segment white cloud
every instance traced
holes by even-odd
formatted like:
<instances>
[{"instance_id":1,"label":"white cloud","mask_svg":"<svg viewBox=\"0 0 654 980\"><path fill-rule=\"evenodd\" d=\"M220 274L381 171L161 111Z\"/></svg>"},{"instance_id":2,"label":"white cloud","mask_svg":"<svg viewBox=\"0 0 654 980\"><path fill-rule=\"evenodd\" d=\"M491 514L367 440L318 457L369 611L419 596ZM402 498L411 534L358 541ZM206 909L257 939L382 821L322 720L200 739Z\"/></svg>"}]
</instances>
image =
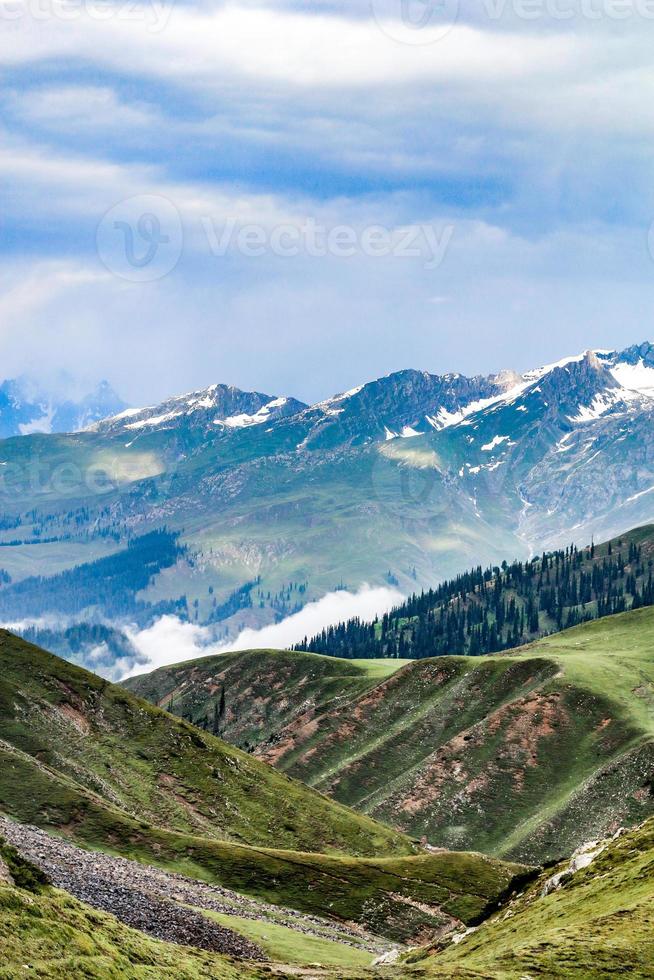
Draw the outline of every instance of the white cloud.
<instances>
[{"instance_id":1,"label":"white cloud","mask_svg":"<svg viewBox=\"0 0 654 980\"><path fill-rule=\"evenodd\" d=\"M128 676L150 672L159 667L194 659L220 651L211 644L211 635L208 629L182 621L173 615L164 615L149 628L140 631L133 628L125 628L126 634L138 652L144 659L144 663L132 669Z\"/></svg>"},{"instance_id":2,"label":"white cloud","mask_svg":"<svg viewBox=\"0 0 654 980\"><path fill-rule=\"evenodd\" d=\"M13 90L5 94L5 103L11 114L22 122L37 124L47 130L64 130L69 133L87 133L106 134L114 130L141 130L163 121L150 107L136 103L131 105L120 99L112 88L107 86L65 85L55 84L50 87L42 85L35 90L25 91Z\"/></svg>"},{"instance_id":3,"label":"white cloud","mask_svg":"<svg viewBox=\"0 0 654 980\"><path fill-rule=\"evenodd\" d=\"M130 629L125 631L138 652L148 662L131 669L129 676L146 673L163 666L227 652L254 649L286 649L303 640L305 636L311 637L324 628L357 616L367 621L389 610L403 600L403 594L392 588L362 586L357 593L342 591L330 593L315 602L307 604L302 610L279 623L258 630L246 629L232 642L221 644L212 643L210 629L193 624L186 623L171 615L163 616L149 628L141 631Z\"/></svg>"},{"instance_id":4,"label":"white cloud","mask_svg":"<svg viewBox=\"0 0 654 980\"><path fill-rule=\"evenodd\" d=\"M310 119L335 112L345 117L361 115L357 102L345 109L341 92L366 89L374 117L461 117L461 112L487 123L491 111L497 123L543 129L574 125L594 130L652 131L651 93L654 86L650 63L652 19L635 16L620 25L608 18L597 23L575 18L571 23L546 17L533 23L515 17L506 30L506 21L480 16L474 24L459 22L442 41L424 46L397 43L382 32L372 16L347 18L340 14L226 4L211 9L175 4L159 31L152 29L150 4L142 4L143 16L93 17L93 5L82 5L73 21L52 17L47 23L24 15L0 35L0 61L9 67L53 60L93 64L113 73L144 77L200 92L210 101L251 106L253 98L274 106L279 95L308 98L314 111L301 113ZM33 114L50 98L54 114L69 112L74 97L55 83L55 96L38 93ZM106 115L109 95L92 94L88 112ZM116 111L125 114L144 111L116 102ZM402 89L400 101L388 95Z\"/></svg>"},{"instance_id":5,"label":"white cloud","mask_svg":"<svg viewBox=\"0 0 654 980\"><path fill-rule=\"evenodd\" d=\"M82 58L112 69L122 69L127 62L142 74L176 79L194 85L216 85L237 74L261 83L273 82L295 87L337 88L380 85L391 87L423 81L470 80L524 77L545 72L579 69L589 42L573 35L519 36L459 24L442 43L422 47L395 43L381 30L373 18L352 20L337 16L226 5L208 12L176 4L162 30L154 31L146 16L135 18L115 16L104 19L92 17L92 7L79 9L80 16L71 22L53 17L44 32L42 22L26 16L14 22L13 29L0 35L0 60L9 65L33 62L47 58Z\"/></svg>"},{"instance_id":6,"label":"white cloud","mask_svg":"<svg viewBox=\"0 0 654 980\"><path fill-rule=\"evenodd\" d=\"M25 322L25 318L44 308L48 308L52 303L63 295L68 295L81 287L109 280L109 274L85 264L57 261L42 261L19 268L16 264L0 271L0 319L6 332L12 324L18 325Z\"/></svg>"}]
</instances>

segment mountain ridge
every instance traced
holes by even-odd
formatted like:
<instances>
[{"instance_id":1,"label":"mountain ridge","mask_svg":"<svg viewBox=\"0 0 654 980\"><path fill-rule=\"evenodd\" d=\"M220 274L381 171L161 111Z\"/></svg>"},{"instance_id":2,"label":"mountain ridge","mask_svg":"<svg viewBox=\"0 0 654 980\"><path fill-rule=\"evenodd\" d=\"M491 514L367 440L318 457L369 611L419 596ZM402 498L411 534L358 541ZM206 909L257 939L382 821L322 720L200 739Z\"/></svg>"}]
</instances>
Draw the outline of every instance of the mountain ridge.
<instances>
[{"instance_id":1,"label":"mountain ridge","mask_svg":"<svg viewBox=\"0 0 654 980\"><path fill-rule=\"evenodd\" d=\"M0 384L0 439L37 433L69 433L83 430L109 415L125 409L126 405L106 381L101 381L94 390L79 398L53 394L26 378L6 380Z\"/></svg>"},{"instance_id":2,"label":"mountain ridge","mask_svg":"<svg viewBox=\"0 0 654 980\"><path fill-rule=\"evenodd\" d=\"M378 675L365 674L376 661L343 660L296 652L270 654L262 651L227 654L181 664L124 682L128 688L203 726L216 718L221 736L346 804L401 828L437 847L467 847L529 863L558 860L583 843L654 814L654 670L649 652L654 631L654 608L612 615L544 638L524 647L491 656L445 656L408 661L384 660Z\"/></svg>"},{"instance_id":3,"label":"mountain ridge","mask_svg":"<svg viewBox=\"0 0 654 980\"><path fill-rule=\"evenodd\" d=\"M163 609L210 630L217 641L233 639L242 629L268 626L335 590L392 585L405 594L433 585L473 565L520 559L574 543L582 546L654 520L654 348L645 342L619 352L589 351L528 372L466 379L462 375L401 371L311 406L219 385L117 418L78 434L25 436L0 442L0 566L11 579L3 604L5 622L61 616L56 595L74 588L75 570L128 547L134 537L166 528L180 537L182 553L173 564L163 563L138 597L154 623ZM93 624L125 625L124 608L97 589L97 601L79 613ZM10 604L34 569L36 555L43 584L38 605ZM48 581L54 574L65 577L49 597ZM46 479L32 477L36 459Z\"/></svg>"}]
</instances>

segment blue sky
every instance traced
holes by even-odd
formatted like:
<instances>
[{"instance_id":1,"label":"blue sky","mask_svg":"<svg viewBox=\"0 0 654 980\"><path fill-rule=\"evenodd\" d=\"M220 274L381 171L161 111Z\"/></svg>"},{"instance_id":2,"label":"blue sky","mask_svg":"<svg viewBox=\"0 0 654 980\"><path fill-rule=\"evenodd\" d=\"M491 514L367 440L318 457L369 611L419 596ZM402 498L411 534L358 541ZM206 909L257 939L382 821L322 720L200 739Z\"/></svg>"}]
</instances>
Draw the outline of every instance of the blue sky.
<instances>
[{"instance_id":1,"label":"blue sky","mask_svg":"<svg viewBox=\"0 0 654 980\"><path fill-rule=\"evenodd\" d=\"M484 0L458 6L455 0L384 0L337 2L166 3L105 0L3 0L0 51L2 66L0 168L3 202L0 247L0 353L4 377L28 371L45 379L65 368L86 383L105 375L130 402L139 404L218 381L314 400L401 367L472 373L532 366L590 346L617 347L651 337L654 267L647 239L654 212L652 141L654 134L654 4L647 0ZM310 247L308 223L337 246ZM258 246L244 248L237 233L248 227ZM385 247L367 246L379 226Z\"/></svg>"}]
</instances>

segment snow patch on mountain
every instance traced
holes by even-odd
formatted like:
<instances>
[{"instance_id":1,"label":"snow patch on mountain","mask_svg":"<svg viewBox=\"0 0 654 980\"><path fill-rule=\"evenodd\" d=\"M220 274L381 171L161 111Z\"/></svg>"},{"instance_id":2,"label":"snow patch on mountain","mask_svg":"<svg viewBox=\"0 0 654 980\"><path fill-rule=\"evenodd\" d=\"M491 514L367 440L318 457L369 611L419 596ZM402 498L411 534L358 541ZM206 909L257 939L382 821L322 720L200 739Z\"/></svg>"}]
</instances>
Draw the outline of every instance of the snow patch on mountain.
<instances>
[{"instance_id":1,"label":"snow patch on mountain","mask_svg":"<svg viewBox=\"0 0 654 980\"><path fill-rule=\"evenodd\" d=\"M511 441L510 436L506 435L496 435L490 442L481 446L481 451L491 451L498 446L507 441L510 445L514 444Z\"/></svg>"},{"instance_id":2,"label":"snow patch on mountain","mask_svg":"<svg viewBox=\"0 0 654 980\"><path fill-rule=\"evenodd\" d=\"M70 378L60 379L52 391L46 390L28 377L5 381L0 384L0 438L81 431L100 420L126 407L107 382L100 383L93 391L79 398L70 394L77 387Z\"/></svg>"},{"instance_id":3,"label":"snow patch on mountain","mask_svg":"<svg viewBox=\"0 0 654 980\"><path fill-rule=\"evenodd\" d=\"M46 411L42 416L32 420L27 423L19 423L18 428L21 435L27 435L39 433L48 434L52 433L53 429L53 421L56 409L54 405L49 404Z\"/></svg>"},{"instance_id":4,"label":"snow patch on mountain","mask_svg":"<svg viewBox=\"0 0 654 980\"><path fill-rule=\"evenodd\" d=\"M654 491L654 485L653 485L627 498L624 502L625 504L636 500Z\"/></svg>"},{"instance_id":5,"label":"snow patch on mountain","mask_svg":"<svg viewBox=\"0 0 654 980\"><path fill-rule=\"evenodd\" d=\"M654 398L654 367L649 367L641 359L637 364L619 363L610 369L611 374L622 388L637 392L647 397Z\"/></svg>"},{"instance_id":6,"label":"snow patch on mountain","mask_svg":"<svg viewBox=\"0 0 654 980\"><path fill-rule=\"evenodd\" d=\"M231 428L243 428L255 425L259 425L270 420L272 412L275 408L280 408L287 404L287 399L282 397L272 400L262 407L254 414L243 413L223 419L214 419L214 425L222 425Z\"/></svg>"},{"instance_id":7,"label":"snow patch on mountain","mask_svg":"<svg viewBox=\"0 0 654 980\"><path fill-rule=\"evenodd\" d=\"M132 430L140 429L146 427L156 427L182 415L182 412L170 412L159 416L154 416L143 419L127 425L126 428Z\"/></svg>"}]
</instances>

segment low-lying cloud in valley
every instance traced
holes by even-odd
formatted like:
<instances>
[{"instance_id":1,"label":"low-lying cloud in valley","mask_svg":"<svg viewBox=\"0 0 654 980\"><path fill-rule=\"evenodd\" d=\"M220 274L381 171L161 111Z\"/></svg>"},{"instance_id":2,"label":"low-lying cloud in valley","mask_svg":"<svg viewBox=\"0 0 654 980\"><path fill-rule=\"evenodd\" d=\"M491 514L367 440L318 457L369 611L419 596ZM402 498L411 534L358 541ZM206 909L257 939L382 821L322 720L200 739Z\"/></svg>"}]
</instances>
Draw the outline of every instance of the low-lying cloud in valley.
<instances>
[{"instance_id":1,"label":"low-lying cloud in valley","mask_svg":"<svg viewBox=\"0 0 654 980\"><path fill-rule=\"evenodd\" d=\"M172 615L163 616L147 629L140 631L129 629L125 631L143 662L135 665L125 665L125 677L146 673L159 667L203 657L232 651L267 648L285 649L314 635L322 629L356 616L369 620L391 609L405 598L398 590L385 587L372 588L364 584L356 593L340 591L330 593L280 622L258 629L245 628L235 640L224 643L214 643L209 628L186 622Z\"/></svg>"}]
</instances>

